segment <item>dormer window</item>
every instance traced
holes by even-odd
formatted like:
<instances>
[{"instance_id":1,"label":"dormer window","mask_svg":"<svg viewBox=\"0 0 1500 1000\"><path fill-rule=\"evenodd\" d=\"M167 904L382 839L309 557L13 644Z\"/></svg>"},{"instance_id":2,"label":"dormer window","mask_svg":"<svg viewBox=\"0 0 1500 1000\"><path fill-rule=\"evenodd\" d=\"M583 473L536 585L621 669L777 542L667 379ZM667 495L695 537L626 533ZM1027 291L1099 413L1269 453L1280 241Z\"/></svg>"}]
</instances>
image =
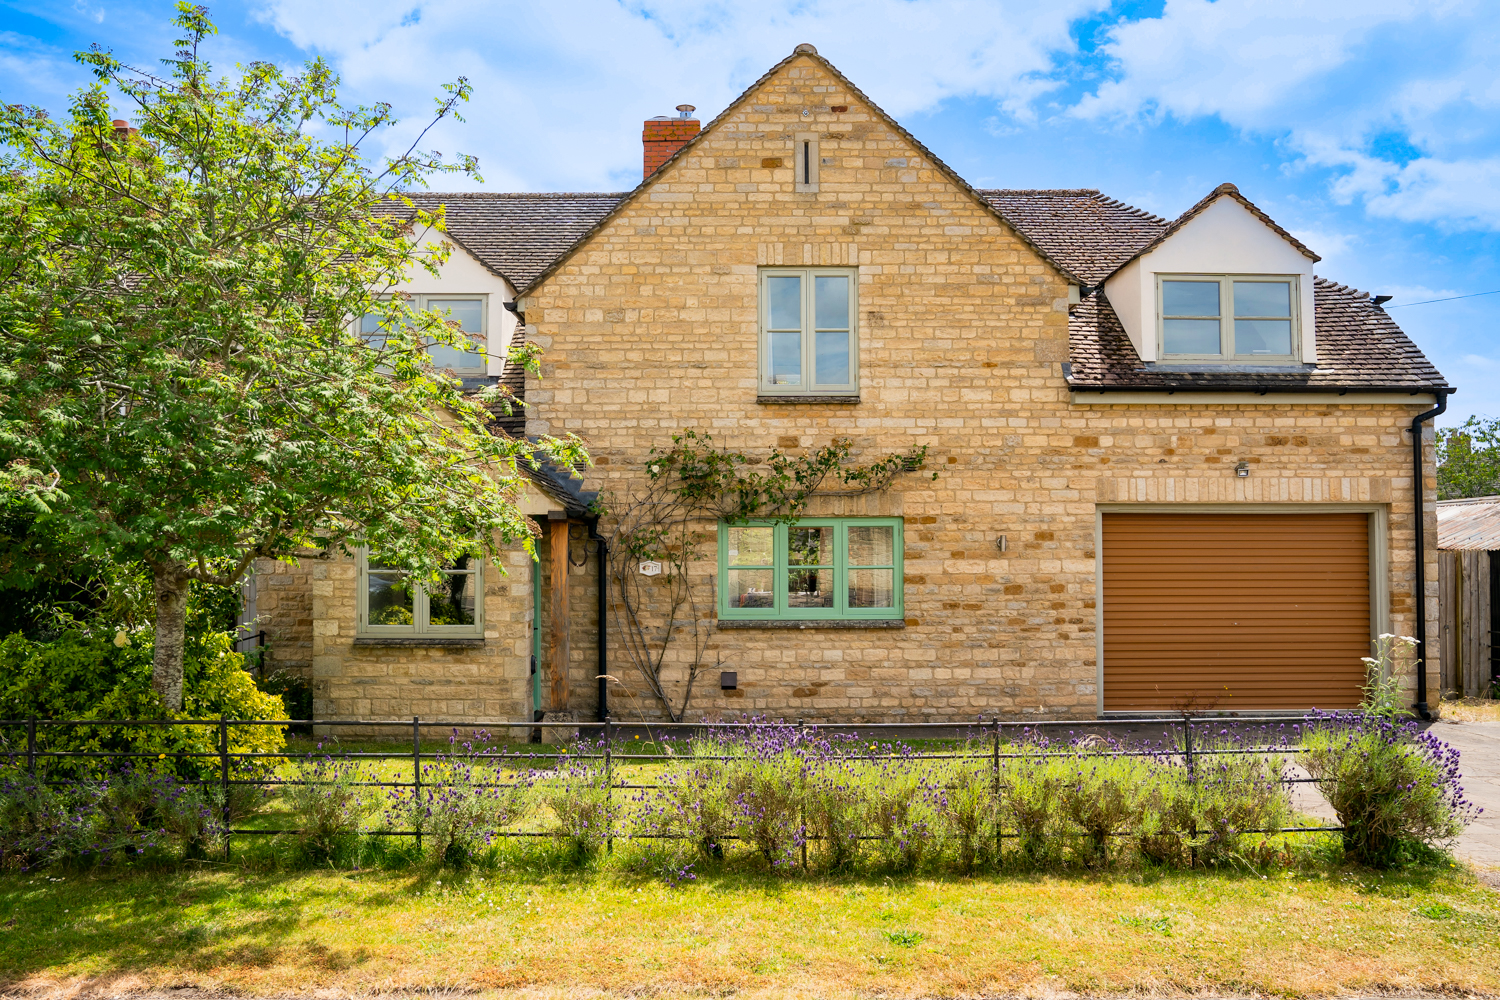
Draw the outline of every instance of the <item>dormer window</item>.
<instances>
[{"instance_id":1,"label":"dormer window","mask_svg":"<svg viewBox=\"0 0 1500 1000\"><path fill-rule=\"evenodd\" d=\"M1293 364L1299 356L1298 276L1277 275L1158 275L1160 358L1165 361L1267 364Z\"/></svg>"},{"instance_id":2,"label":"dormer window","mask_svg":"<svg viewBox=\"0 0 1500 1000\"><path fill-rule=\"evenodd\" d=\"M427 350L436 368L461 376L484 376L487 372L487 358L480 346L487 342L487 296L409 295L412 308L419 311L427 310L439 313L462 333L470 337L469 345L457 347L429 341ZM383 349L387 339L378 315L367 314L360 319L359 336L375 349Z\"/></svg>"}]
</instances>

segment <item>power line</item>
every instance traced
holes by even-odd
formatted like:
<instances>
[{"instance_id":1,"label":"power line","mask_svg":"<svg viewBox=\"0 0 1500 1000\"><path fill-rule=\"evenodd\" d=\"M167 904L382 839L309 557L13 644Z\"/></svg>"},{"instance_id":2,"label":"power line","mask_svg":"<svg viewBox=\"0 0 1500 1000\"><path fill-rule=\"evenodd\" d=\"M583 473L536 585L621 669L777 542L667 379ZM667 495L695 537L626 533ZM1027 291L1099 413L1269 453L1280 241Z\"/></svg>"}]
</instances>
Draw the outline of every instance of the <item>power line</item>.
<instances>
[{"instance_id":1,"label":"power line","mask_svg":"<svg viewBox=\"0 0 1500 1000\"><path fill-rule=\"evenodd\" d=\"M1403 304L1383 307L1388 310L1392 308L1403 308L1413 306L1443 302L1497 294L1500 294L1500 290L1496 290L1480 293L1473 293L1469 294Z\"/></svg>"}]
</instances>

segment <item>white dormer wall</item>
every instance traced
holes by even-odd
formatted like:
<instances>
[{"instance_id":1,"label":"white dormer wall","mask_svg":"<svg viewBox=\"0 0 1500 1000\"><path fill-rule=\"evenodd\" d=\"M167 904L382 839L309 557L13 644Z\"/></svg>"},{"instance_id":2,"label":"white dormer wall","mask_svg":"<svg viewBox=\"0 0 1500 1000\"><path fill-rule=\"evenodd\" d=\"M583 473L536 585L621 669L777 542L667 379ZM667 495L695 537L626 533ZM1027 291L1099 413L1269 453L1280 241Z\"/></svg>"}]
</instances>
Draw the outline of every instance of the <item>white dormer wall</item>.
<instances>
[{"instance_id":1,"label":"white dormer wall","mask_svg":"<svg viewBox=\"0 0 1500 1000\"><path fill-rule=\"evenodd\" d=\"M441 266L439 275L435 277L419 266L414 267L400 289L413 294L464 295L487 294L487 375L500 376L503 372L506 355L518 321L515 314L504 308L504 303L515 300L514 290L506 280L488 269L462 247L447 240L444 234L428 229L418 239L424 249L448 242L453 248L447 261Z\"/></svg>"},{"instance_id":2,"label":"white dormer wall","mask_svg":"<svg viewBox=\"0 0 1500 1000\"><path fill-rule=\"evenodd\" d=\"M1158 360L1156 275L1161 274L1279 274L1299 276L1302 362L1316 363L1313 262L1233 198L1221 197L1151 252L1130 263L1107 281L1104 291L1143 362Z\"/></svg>"}]
</instances>

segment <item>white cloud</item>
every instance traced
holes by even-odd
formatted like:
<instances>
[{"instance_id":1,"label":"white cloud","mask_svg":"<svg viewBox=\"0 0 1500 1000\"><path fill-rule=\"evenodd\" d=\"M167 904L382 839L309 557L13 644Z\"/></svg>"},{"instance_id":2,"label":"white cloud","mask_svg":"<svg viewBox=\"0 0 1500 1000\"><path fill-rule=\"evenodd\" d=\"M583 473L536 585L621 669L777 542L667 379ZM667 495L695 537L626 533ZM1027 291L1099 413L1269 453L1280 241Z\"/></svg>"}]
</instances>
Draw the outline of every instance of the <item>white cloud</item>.
<instances>
[{"instance_id":1,"label":"white cloud","mask_svg":"<svg viewBox=\"0 0 1500 1000\"><path fill-rule=\"evenodd\" d=\"M297 46L323 53L339 68L351 92L363 100L390 100L414 122L424 116L440 82L465 73L476 87L464 127L438 129L431 144L449 153L457 149L479 154L488 187L521 189L627 187L639 180L639 123L685 102L698 105L700 116L712 116L799 42L811 42L887 111L899 117L959 96L985 96L1024 120L1037 96L1058 85L1049 77L1057 53L1072 51L1070 24L1079 17L1106 7L1109 0L1066 0L1042 5L1028 0L780 0L767 4L695 3L684 0L590 0L561 4L339 0L310 5L296 0L265 0L261 16Z\"/></svg>"},{"instance_id":2,"label":"white cloud","mask_svg":"<svg viewBox=\"0 0 1500 1000\"><path fill-rule=\"evenodd\" d=\"M1168 0L1160 17L1122 23L1109 30L1103 47L1111 77L1073 105L1071 115L1094 120L1192 121L1213 116L1244 131L1283 137L1289 149L1308 165L1332 170L1331 194L1343 202L1359 199L1373 216L1462 227L1500 228L1500 80L1493 68L1500 27L1493 5L1473 0ZM1401 150L1381 148L1381 135L1398 140Z\"/></svg>"}]
</instances>

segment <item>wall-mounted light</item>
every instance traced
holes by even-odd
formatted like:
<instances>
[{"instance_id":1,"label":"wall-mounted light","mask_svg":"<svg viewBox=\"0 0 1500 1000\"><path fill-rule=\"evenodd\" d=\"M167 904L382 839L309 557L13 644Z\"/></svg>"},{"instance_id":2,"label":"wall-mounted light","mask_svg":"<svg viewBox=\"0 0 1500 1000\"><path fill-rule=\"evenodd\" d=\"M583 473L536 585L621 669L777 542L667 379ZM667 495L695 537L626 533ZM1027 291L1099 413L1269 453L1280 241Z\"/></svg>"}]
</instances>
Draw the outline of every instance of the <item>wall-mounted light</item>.
<instances>
[{"instance_id":1,"label":"wall-mounted light","mask_svg":"<svg viewBox=\"0 0 1500 1000\"><path fill-rule=\"evenodd\" d=\"M996 540L996 547L998 551L1003 554L1007 551L1007 541L1005 535L1000 535Z\"/></svg>"},{"instance_id":2,"label":"wall-mounted light","mask_svg":"<svg viewBox=\"0 0 1500 1000\"><path fill-rule=\"evenodd\" d=\"M721 671L720 682L721 690L737 690L738 686L737 681L737 671Z\"/></svg>"},{"instance_id":3,"label":"wall-mounted light","mask_svg":"<svg viewBox=\"0 0 1500 1000\"><path fill-rule=\"evenodd\" d=\"M1241 461L1235 468L1235 475L1242 478L1249 476L1249 466L1247 462Z\"/></svg>"}]
</instances>

